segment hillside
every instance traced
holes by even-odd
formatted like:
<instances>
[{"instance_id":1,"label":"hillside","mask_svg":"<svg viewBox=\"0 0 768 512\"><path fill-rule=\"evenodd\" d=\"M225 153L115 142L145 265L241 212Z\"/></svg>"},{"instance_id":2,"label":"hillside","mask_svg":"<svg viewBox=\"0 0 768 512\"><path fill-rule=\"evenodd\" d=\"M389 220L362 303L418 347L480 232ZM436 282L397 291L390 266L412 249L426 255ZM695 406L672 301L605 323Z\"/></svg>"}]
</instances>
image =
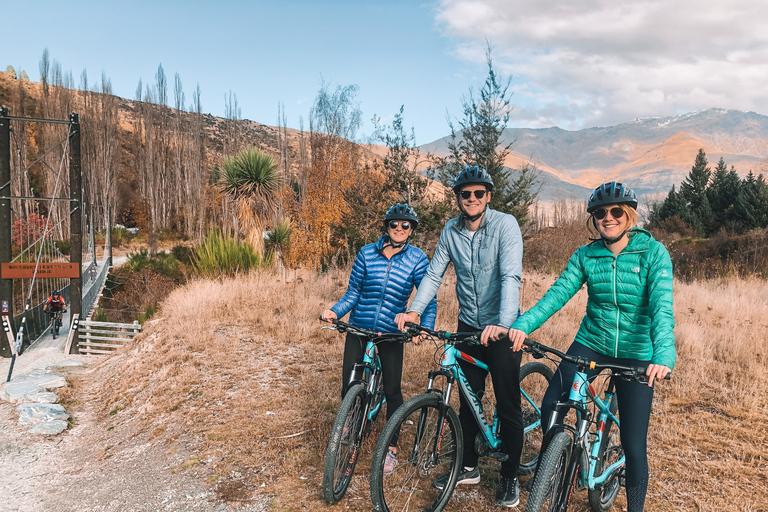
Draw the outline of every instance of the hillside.
<instances>
[{"instance_id":1,"label":"hillside","mask_svg":"<svg viewBox=\"0 0 768 512\"><path fill-rule=\"evenodd\" d=\"M713 168L721 157L743 177L751 170L756 173L763 172L768 156L768 117L756 113L712 108L708 110L671 117L639 119L612 127L601 127L570 131L556 127L541 129L514 128L505 130L503 144L514 142L507 161L510 167L518 169L521 163L530 162L544 171L542 175L553 195L541 194L544 200L566 198L571 194L568 185L590 189L600 182L615 179L628 182L641 194L667 193L672 185L679 185L690 170L699 149L703 148ZM442 139L422 146L422 150L446 155L446 142ZM582 189L572 188L579 198L583 198Z\"/></svg>"},{"instance_id":2,"label":"hillside","mask_svg":"<svg viewBox=\"0 0 768 512\"><path fill-rule=\"evenodd\" d=\"M371 455L381 423L365 443L350 491L337 505L325 505L321 491L325 448L340 400L340 366L344 335L319 328L318 313L340 297L346 286L349 269L334 269L323 274L307 272L287 283L271 272L259 272L233 279L197 280L173 292L163 304L161 316L148 323L137 340L110 356L88 356L88 371L72 376L63 401L75 420L69 430L53 439L29 438L15 421L13 405L0 403L0 423L7 446L3 458L18 463L0 477L0 507L23 511L150 510L225 510L264 511L314 510L370 512L368 481ZM675 284L677 362L672 379L657 386L649 436L649 463L651 470L647 510L678 511L762 510L768 501L765 450L768 379L765 372L768 322L760 306L767 290L764 281L734 279ZM493 503L499 463L482 458L482 483L457 489L445 512L467 511L467 500L474 500L472 510L486 512L498 510ZM537 340L564 349L571 341L584 311L586 295L582 292L534 334ZM436 344L426 342L405 348L403 391L407 399L424 391L427 369L435 368ZM439 290L437 328L452 329L457 314L452 274ZM521 306L528 309L552 283L554 275L525 272ZM587 512L586 491L576 491L569 511ZM750 325L750 339L739 339L744 325ZM623 490L613 510L626 507ZM521 511L529 494L521 488ZM34 448L33 443L44 443L45 450Z\"/></svg>"}]
</instances>

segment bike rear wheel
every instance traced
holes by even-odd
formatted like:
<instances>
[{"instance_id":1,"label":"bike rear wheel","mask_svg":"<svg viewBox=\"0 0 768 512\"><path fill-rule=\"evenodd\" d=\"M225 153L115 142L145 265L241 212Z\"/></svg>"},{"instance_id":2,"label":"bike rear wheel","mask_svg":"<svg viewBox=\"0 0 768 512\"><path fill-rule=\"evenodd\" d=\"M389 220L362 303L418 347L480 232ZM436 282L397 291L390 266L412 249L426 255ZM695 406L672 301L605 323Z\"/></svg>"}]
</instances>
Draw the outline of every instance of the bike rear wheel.
<instances>
[{"instance_id":1,"label":"bike rear wheel","mask_svg":"<svg viewBox=\"0 0 768 512\"><path fill-rule=\"evenodd\" d=\"M323 497L330 504L338 502L346 492L352 477L357 461L362 440L366 409L367 393L363 386L358 384L349 389L340 407L333 426L326 454L323 481Z\"/></svg>"},{"instance_id":2,"label":"bike rear wheel","mask_svg":"<svg viewBox=\"0 0 768 512\"><path fill-rule=\"evenodd\" d=\"M422 394L411 399L401 406L387 423L379 439L374 453L371 471L371 498L376 512L416 511L438 512L444 508L451 496L459 474L462 451L462 433L457 414L452 408L448 407L445 419L440 425L440 411L442 404L439 396L432 394ZM387 451L399 431L398 463L392 473L384 475L384 465ZM434 488L434 480L448 473L448 483L441 489Z\"/></svg>"},{"instance_id":3,"label":"bike rear wheel","mask_svg":"<svg viewBox=\"0 0 768 512\"><path fill-rule=\"evenodd\" d=\"M559 432L552 438L540 463L526 508L524 512L558 512L566 510L570 489L570 483L567 476L571 455L573 439L566 432Z\"/></svg>"},{"instance_id":4,"label":"bike rear wheel","mask_svg":"<svg viewBox=\"0 0 768 512\"><path fill-rule=\"evenodd\" d=\"M620 460L624 455L620 440L620 430L611 418L606 420L595 469L595 477L600 476L604 469ZM594 512L605 512L610 509L618 494L621 486L619 471L615 471L608 480L604 482L600 489L588 490L588 494L590 506ZM618 418L618 404L616 394L611 400L610 411Z\"/></svg>"},{"instance_id":5,"label":"bike rear wheel","mask_svg":"<svg viewBox=\"0 0 768 512\"><path fill-rule=\"evenodd\" d=\"M542 403L544 394L554 373L550 367L541 362L529 362L522 366L520 372L521 406L524 431L523 444L518 475L525 475L535 472L543 437L541 425L540 407Z\"/></svg>"}]
</instances>

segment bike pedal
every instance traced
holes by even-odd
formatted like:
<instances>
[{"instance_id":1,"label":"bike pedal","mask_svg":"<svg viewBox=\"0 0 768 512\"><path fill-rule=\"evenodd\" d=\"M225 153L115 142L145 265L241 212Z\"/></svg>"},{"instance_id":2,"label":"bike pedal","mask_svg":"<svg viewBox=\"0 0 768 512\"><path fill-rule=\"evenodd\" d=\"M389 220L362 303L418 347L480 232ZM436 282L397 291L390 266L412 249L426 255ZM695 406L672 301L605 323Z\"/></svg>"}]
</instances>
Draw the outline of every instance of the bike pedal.
<instances>
[{"instance_id":1,"label":"bike pedal","mask_svg":"<svg viewBox=\"0 0 768 512\"><path fill-rule=\"evenodd\" d=\"M505 453L496 451L495 452L491 452L487 455L488 457L498 461L499 462L504 462L509 459L509 455Z\"/></svg>"}]
</instances>

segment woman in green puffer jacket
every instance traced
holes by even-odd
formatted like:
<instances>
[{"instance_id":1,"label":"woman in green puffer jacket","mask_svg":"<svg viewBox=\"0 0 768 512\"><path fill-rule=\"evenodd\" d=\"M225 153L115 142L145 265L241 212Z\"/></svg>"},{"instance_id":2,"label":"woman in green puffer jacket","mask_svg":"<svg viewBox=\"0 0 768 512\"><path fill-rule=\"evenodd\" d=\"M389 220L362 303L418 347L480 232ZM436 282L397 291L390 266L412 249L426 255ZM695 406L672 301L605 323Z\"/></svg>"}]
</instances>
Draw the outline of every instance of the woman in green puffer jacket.
<instances>
[{"instance_id":1,"label":"woman in green puffer jacket","mask_svg":"<svg viewBox=\"0 0 768 512\"><path fill-rule=\"evenodd\" d=\"M574 341L567 352L574 356L587 358L602 364L647 366L648 384L618 380L616 386L620 417L622 421L621 440L626 456L626 483L628 512L643 511L648 481L647 434L655 380L664 378L675 365L674 326L672 289L673 277L671 260L665 247L646 231L637 227L637 198L633 191L616 181L602 184L593 192L588 203L588 227L597 237L590 244L580 247L572 256L562 274L541 299L512 325L509 334L514 350L520 350L526 337L566 304L586 282L588 294L587 310ZM557 401L566 400L575 369L562 363L551 381L541 406L542 418L549 418L552 404ZM542 420L543 429L549 423Z\"/></svg>"}]
</instances>

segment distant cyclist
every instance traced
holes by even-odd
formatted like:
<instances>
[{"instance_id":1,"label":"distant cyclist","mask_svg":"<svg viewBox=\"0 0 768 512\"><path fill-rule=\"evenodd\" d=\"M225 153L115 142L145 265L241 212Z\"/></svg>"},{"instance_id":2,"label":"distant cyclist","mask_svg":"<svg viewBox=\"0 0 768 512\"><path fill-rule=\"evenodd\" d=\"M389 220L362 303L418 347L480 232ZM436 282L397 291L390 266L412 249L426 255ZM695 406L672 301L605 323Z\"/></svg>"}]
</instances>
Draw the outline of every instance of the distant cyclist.
<instances>
[{"instance_id":1,"label":"distant cyclist","mask_svg":"<svg viewBox=\"0 0 768 512\"><path fill-rule=\"evenodd\" d=\"M335 305L322 313L322 319L328 321L342 317L351 311L349 323L358 327L394 334L399 331L394 321L396 315L404 311L414 287L419 288L430 261L422 250L409 244L408 240L419 223L415 210L407 204L397 203L386 212L383 221L384 234L374 243L365 245L358 254L351 273L346 293ZM379 357L382 365L384 394L387 402L386 415L388 420L403 402L401 387L403 355L403 344L391 342L378 344ZM362 362L367 340L352 333L347 333L342 367L342 397L346 394L351 374L355 364ZM426 300L427 304L422 321L425 327L434 328L436 313L436 299L434 293ZM385 475L393 472L397 463L397 446L390 446L384 466Z\"/></svg>"},{"instance_id":2,"label":"distant cyclist","mask_svg":"<svg viewBox=\"0 0 768 512\"><path fill-rule=\"evenodd\" d=\"M648 485L647 436L655 380L663 378L673 369L676 358L673 329L673 268L667 249L647 231L637 227L637 197L631 189L621 183L613 181L596 188L588 200L588 228L596 236L590 244L580 247L571 257L564 271L541 299L512 325L509 334L514 350L520 350L526 337L560 309L586 284L588 296L586 313L574 340L567 353L575 357L583 357L601 364L614 364L626 366L647 366L648 384L618 379L616 385L619 412L621 441L626 457L627 512L638 512L643 510ZM553 402L567 400L569 388L562 383L572 383L575 371L572 365L561 364L551 380L541 407L542 427L547 426ZM594 370L588 374L593 379L598 372Z\"/></svg>"},{"instance_id":3,"label":"distant cyclist","mask_svg":"<svg viewBox=\"0 0 768 512\"><path fill-rule=\"evenodd\" d=\"M58 290L54 290L51 295L48 299L43 309L44 312L50 310L51 313L58 313L57 318L60 322L62 318L62 312L65 312L67 308L65 300L63 296L61 296Z\"/></svg>"}]
</instances>

